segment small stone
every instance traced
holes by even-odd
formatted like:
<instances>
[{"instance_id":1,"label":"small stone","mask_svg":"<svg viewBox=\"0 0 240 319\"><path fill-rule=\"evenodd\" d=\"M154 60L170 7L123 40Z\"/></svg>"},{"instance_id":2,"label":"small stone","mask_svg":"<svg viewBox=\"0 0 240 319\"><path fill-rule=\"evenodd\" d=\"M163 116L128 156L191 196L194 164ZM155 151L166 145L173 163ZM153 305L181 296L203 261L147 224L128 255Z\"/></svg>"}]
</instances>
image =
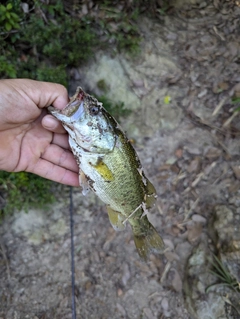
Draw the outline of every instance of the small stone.
<instances>
[{"instance_id":1,"label":"small stone","mask_svg":"<svg viewBox=\"0 0 240 319\"><path fill-rule=\"evenodd\" d=\"M198 98L200 98L204 97L207 93L207 89L205 89L198 94Z\"/></svg>"},{"instance_id":2,"label":"small stone","mask_svg":"<svg viewBox=\"0 0 240 319\"><path fill-rule=\"evenodd\" d=\"M200 155L202 153L200 149L196 147L188 146L185 147L185 148L187 151L188 152L191 154L196 155Z\"/></svg>"},{"instance_id":3,"label":"small stone","mask_svg":"<svg viewBox=\"0 0 240 319\"><path fill-rule=\"evenodd\" d=\"M119 297L123 295L123 290L119 288L117 291L117 293L118 297Z\"/></svg>"},{"instance_id":4,"label":"small stone","mask_svg":"<svg viewBox=\"0 0 240 319\"><path fill-rule=\"evenodd\" d=\"M165 298L162 299L161 306L164 311L168 311L169 307L169 303L167 298L163 297Z\"/></svg>"},{"instance_id":5,"label":"small stone","mask_svg":"<svg viewBox=\"0 0 240 319\"><path fill-rule=\"evenodd\" d=\"M175 162L176 164L177 159L174 157L170 157L166 162L166 164L173 165Z\"/></svg>"},{"instance_id":6,"label":"small stone","mask_svg":"<svg viewBox=\"0 0 240 319\"><path fill-rule=\"evenodd\" d=\"M177 292L181 292L182 290L182 281L180 276L178 272L176 272L178 271L174 269L175 275L174 273L174 277L172 281L172 285L175 291Z\"/></svg>"},{"instance_id":7,"label":"small stone","mask_svg":"<svg viewBox=\"0 0 240 319\"><path fill-rule=\"evenodd\" d=\"M194 214L192 217L192 219L194 222L201 223L205 224L207 222L206 218L198 214Z\"/></svg>"}]
</instances>

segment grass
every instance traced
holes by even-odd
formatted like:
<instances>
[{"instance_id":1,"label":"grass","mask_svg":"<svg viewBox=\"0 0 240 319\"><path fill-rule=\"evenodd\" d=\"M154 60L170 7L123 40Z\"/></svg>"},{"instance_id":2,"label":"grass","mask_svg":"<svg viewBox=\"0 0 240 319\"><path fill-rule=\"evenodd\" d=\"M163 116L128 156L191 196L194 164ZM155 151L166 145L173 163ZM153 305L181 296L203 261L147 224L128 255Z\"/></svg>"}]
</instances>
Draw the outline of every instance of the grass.
<instances>
[{"instance_id":1,"label":"grass","mask_svg":"<svg viewBox=\"0 0 240 319\"><path fill-rule=\"evenodd\" d=\"M237 279L232 276L228 270L217 256L213 255L213 261L211 261L212 267L213 267L211 271L210 269L210 273L217 277L219 279L219 283L213 284L207 287L206 290L207 294L210 290L210 289L214 288L218 286L226 286L238 293L240 293L240 284L237 280Z\"/></svg>"}]
</instances>

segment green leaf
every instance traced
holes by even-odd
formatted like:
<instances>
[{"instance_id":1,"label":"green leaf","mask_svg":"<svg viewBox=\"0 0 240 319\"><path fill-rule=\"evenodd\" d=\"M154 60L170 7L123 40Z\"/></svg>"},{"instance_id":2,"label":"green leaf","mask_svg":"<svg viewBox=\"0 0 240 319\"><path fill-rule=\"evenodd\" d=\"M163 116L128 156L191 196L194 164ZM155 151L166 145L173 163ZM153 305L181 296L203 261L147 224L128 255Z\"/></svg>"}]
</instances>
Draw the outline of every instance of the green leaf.
<instances>
[{"instance_id":1,"label":"green leaf","mask_svg":"<svg viewBox=\"0 0 240 319\"><path fill-rule=\"evenodd\" d=\"M11 10L13 6L12 5L11 3L8 3L6 8L7 10Z\"/></svg>"},{"instance_id":2,"label":"green leaf","mask_svg":"<svg viewBox=\"0 0 240 319\"><path fill-rule=\"evenodd\" d=\"M16 71L12 69L10 70L9 70L8 74L10 78L16 78L17 76Z\"/></svg>"},{"instance_id":3,"label":"green leaf","mask_svg":"<svg viewBox=\"0 0 240 319\"><path fill-rule=\"evenodd\" d=\"M11 18L17 21L21 20L20 19L18 15L16 13L12 12L11 13Z\"/></svg>"},{"instance_id":4,"label":"green leaf","mask_svg":"<svg viewBox=\"0 0 240 319\"><path fill-rule=\"evenodd\" d=\"M2 5L0 5L0 12L5 13L6 11L6 7Z\"/></svg>"},{"instance_id":5,"label":"green leaf","mask_svg":"<svg viewBox=\"0 0 240 319\"><path fill-rule=\"evenodd\" d=\"M20 27L21 26L17 23L15 23L14 26L15 29L19 29Z\"/></svg>"},{"instance_id":6,"label":"green leaf","mask_svg":"<svg viewBox=\"0 0 240 319\"><path fill-rule=\"evenodd\" d=\"M12 25L8 22L6 22L5 24L5 28L8 32L9 31L12 29Z\"/></svg>"}]
</instances>

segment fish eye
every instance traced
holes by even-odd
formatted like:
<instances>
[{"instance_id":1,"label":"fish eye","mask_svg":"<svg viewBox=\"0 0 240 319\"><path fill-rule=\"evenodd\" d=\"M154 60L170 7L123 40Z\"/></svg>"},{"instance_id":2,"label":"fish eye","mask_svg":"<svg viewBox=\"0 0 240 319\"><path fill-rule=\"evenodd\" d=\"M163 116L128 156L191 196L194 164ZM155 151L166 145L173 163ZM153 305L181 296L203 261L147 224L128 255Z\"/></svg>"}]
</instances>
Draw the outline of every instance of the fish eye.
<instances>
[{"instance_id":1,"label":"fish eye","mask_svg":"<svg viewBox=\"0 0 240 319\"><path fill-rule=\"evenodd\" d=\"M99 112L99 107L97 106L93 106L89 108L90 114L93 115L97 115Z\"/></svg>"}]
</instances>

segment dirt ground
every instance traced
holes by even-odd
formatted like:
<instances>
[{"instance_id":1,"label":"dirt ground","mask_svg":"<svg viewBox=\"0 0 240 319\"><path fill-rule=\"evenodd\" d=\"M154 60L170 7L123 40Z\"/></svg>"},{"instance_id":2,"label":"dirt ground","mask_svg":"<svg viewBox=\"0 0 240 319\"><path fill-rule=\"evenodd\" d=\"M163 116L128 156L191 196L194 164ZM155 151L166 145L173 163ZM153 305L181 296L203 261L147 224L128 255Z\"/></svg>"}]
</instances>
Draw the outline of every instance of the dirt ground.
<instances>
[{"instance_id":1,"label":"dirt ground","mask_svg":"<svg viewBox=\"0 0 240 319\"><path fill-rule=\"evenodd\" d=\"M70 91L74 92L77 84L99 95L98 81L103 79L109 89L109 97L118 101L124 101L125 106L133 110L132 114L120 123L135 142L135 147L149 178L155 186L158 194L157 203L149 217L163 238L167 249L163 255L151 255L147 264L140 261L135 248L130 226L123 232L115 232L109 223L105 207L93 194L83 197L77 188L73 190L76 283L75 292L78 319L167 319L209 319L240 318L239 286L240 278L240 193L239 189L240 171L240 129L239 112L234 112L240 105L232 102L240 96L240 5L238 1L214 1L192 1L192 6L183 7L173 16L162 15L155 22L142 18L140 26L142 37L141 53L135 58L120 54L112 56L105 52L98 52L89 65L79 70L74 70ZM0 319L46 319L71 318L70 238L69 217L69 187L59 187L58 202L45 210L31 210L28 214L17 212L0 224Z\"/></svg>"}]
</instances>

